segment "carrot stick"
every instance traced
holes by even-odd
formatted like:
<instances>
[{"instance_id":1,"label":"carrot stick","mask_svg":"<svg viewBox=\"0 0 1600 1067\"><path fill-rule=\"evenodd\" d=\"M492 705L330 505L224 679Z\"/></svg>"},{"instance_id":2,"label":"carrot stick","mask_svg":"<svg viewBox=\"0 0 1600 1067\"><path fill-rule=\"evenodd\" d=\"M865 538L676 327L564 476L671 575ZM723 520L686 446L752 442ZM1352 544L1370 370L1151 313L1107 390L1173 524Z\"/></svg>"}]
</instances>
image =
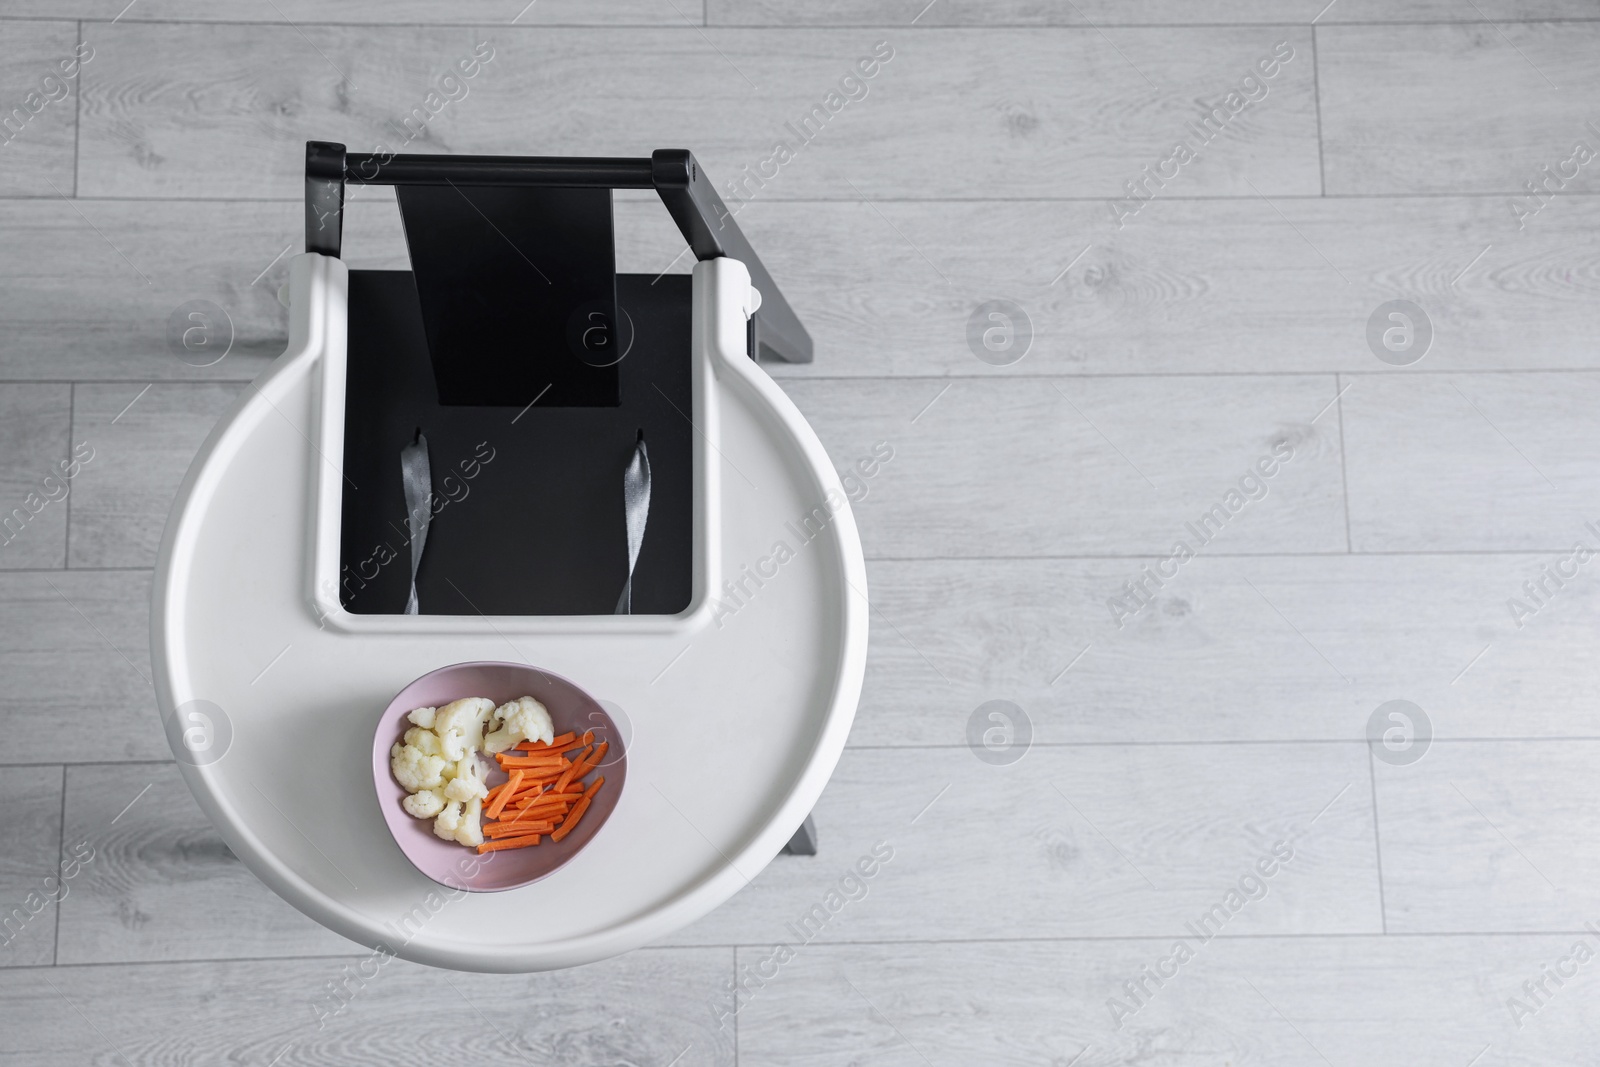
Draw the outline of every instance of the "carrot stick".
<instances>
[{"instance_id":1,"label":"carrot stick","mask_svg":"<svg viewBox=\"0 0 1600 1067\"><path fill-rule=\"evenodd\" d=\"M497 839L492 841L487 841L477 847L477 851L481 854L500 850L520 848L539 844L541 836L537 834L527 836Z\"/></svg>"},{"instance_id":2,"label":"carrot stick","mask_svg":"<svg viewBox=\"0 0 1600 1067\"><path fill-rule=\"evenodd\" d=\"M524 824L534 821L551 818L560 813L561 809L552 806L550 807L521 809L514 812L508 810L504 812L501 817L502 822Z\"/></svg>"},{"instance_id":3,"label":"carrot stick","mask_svg":"<svg viewBox=\"0 0 1600 1067\"><path fill-rule=\"evenodd\" d=\"M585 800L592 798L606 782L603 776L596 779L585 791L584 796Z\"/></svg>"},{"instance_id":4,"label":"carrot stick","mask_svg":"<svg viewBox=\"0 0 1600 1067\"><path fill-rule=\"evenodd\" d=\"M486 824L483 828L484 835L497 838L512 836L522 836L533 833L541 833L550 831L554 825L552 820L535 820L531 819L523 822L512 821Z\"/></svg>"},{"instance_id":5,"label":"carrot stick","mask_svg":"<svg viewBox=\"0 0 1600 1067\"><path fill-rule=\"evenodd\" d=\"M550 763L561 762L565 758L561 752L551 751L529 752L508 751L494 754L497 761L513 761L523 763Z\"/></svg>"},{"instance_id":6,"label":"carrot stick","mask_svg":"<svg viewBox=\"0 0 1600 1067\"><path fill-rule=\"evenodd\" d=\"M569 763L566 759L559 755L547 757L528 758L519 756L513 757L497 756L497 764L503 769L519 768L538 771L548 770L553 772L564 768Z\"/></svg>"},{"instance_id":7,"label":"carrot stick","mask_svg":"<svg viewBox=\"0 0 1600 1067\"><path fill-rule=\"evenodd\" d=\"M579 770L574 774L573 778L581 778L585 776L598 765L609 747L609 742L600 742L587 757L578 761Z\"/></svg>"},{"instance_id":8,"label":"carrot stick","mask_svg":"<svg viewBox=\"0 0 1600 1067\"><path fill-rule=\"evenodd\" d=\"M553 788L554 792L563 792L578 772L578 768L583 765L591 750L587 748L563 773L557 780Z\"/></svg>"},{"instance_id":9,"label":"carrot stick","mask_svg":"<svg viewBox=\"0 0 1600 1067\"><path fill-rule=\"evenodd\" d=\"M541 801L550 801L562 799L564 795L555 793L552 788L545 786L536 786L532 788L525 788L512 798L512 803L518 806L522 806Z\"/></svg>"},{"instance_id":10,"label":"carrot stick","mask_svg":"<svg viewBox=\"0 0 1600 1067\"><path fill-rule=\"evenodd\" d=\"M523 774L522 770L515 770L504 787L485 810L486 816L491 819L498 818L506 803L521 785Z\"/></svg>"},{"instance_id":11,"label":"carrot stick","mask_svg":"<svg viewBox=\"0 0 1600 1067\"><path fill-rule=\"evenodd\" d=\"M573 798L535 790L531 792L526 792L514 798L510 806L518 808L537 807L549 807L560 801L569 801Z\"/></svg>"},{"instance_id":12,"label":"carrot stick","mask_svg":"<svg viewBox=\"0 0 1600 1067\"><path fill-rule=\"evenodd\" d=\"M564 798L559 798L548 802L538 803L530 803L517 806L516 810L520 812L527 812L537 814L547 814L565 811L576 801L577 797L570 795L564 795Z\"/></svg>"},{"instance_id":13,"label":"carrot stick","mask_svg":"<svg viewBox=\"0 0 1600 1067\"><path fill-rule=\"evenodd\" d=\"M577 824L590 805L590 799L587 795L578 801L573 809L550 834L551 842L560 842Z\"/></svg>"},{"instance_id":14,"label":"carrot stick","mask_svg":"<svg viewBox=\"0 0 1600 1067\"><path fill-rule=\"evenodd\" d=\"M537 741L524 741L515 746L515 748L528 751L560 750L571 743L576 739L576 733L568 732L556 736L548 743Z\"/></svg>"}]
</instances>

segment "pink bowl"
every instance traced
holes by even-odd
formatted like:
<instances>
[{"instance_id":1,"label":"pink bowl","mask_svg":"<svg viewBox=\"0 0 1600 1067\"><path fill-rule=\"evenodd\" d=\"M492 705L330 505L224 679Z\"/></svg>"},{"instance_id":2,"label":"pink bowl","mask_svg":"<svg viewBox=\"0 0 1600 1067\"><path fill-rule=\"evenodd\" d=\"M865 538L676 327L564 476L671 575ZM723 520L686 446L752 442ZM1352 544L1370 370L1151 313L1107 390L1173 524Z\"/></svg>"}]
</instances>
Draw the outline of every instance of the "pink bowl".
<instances>
[{"instance_id":1,"label":"pink bowl","mask_svg":"<svg viewBox=\"0 0 1600 1067\"><path fill-rule=\"evenodd\" d=\"M525 886L556 872L581 851L606 823L620 796L626 773L625 737L599 702L570 680L525 664L485 661L449 665L426 674L399 691L380 718L374 739L373 776L380 807L392 836L410 862L427 877L450 888L478 892L502 891ZM390 769L390 750L411 725L405 716L416 707L439 706L468 696L483 696L501 704L525 695L533 696L549 709L555 733L594 731L596 741L610 742L599 770L606 780L577 827L559 843L546 838L537 846L479 854L475 849L438 838L432 831L432 821L413 818L400 806L407 793L394 779ZM489 771L488 784L492 787L506 780L507 775L496 766Z\"/></svg>"}]
</instances>

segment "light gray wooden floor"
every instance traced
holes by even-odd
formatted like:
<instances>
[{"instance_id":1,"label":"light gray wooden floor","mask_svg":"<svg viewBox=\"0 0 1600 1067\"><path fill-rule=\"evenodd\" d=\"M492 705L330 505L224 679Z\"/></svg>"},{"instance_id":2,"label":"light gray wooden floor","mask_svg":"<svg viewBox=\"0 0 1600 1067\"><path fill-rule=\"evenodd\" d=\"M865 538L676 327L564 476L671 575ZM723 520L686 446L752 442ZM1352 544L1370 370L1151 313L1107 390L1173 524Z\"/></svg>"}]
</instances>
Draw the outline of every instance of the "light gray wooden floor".
<instances>
[{"instance_id":1,"label":"light gray wooden floor","mask_svg":"<svg viewBox=\"0 0 1600 1067\"><path fill-rule=\"evenodd\" d=\"M0 946L0 1065L375 1064L437 1058L591 1065L1593 1064L1600 1033L1600 700L1600 562L1588 563L1519 621L1507 605L1581 543L1600 550L1600 161L1572 169L1575 144L1600 151L1600 5L1593 0L966 0L213 0L0 0L0 115L39 91L51 99L0 150L0 514L20 505L76 443L96 449L67 500L47 504L0 553L0 914L11 912L86 841L96 858ZM755 164L881 40L894 58L739 214L818 343L813 366L771 366L842 467L887 440L896 452L857 507L875 600L868 677L851 744L818 810L821 855L780 859L725 907L659 945L570 973L525 977L461 976L393 962L363 986L347 983L367 953L298 915L245 872L202 818L169 759L148 686L148 576L172 492L209 426L286 340L274 293L300 240L302 142L316 137L370 149L481 41L495 56L409 147L418 151L623 155L683 144L724 180ZM1274 448L1293 448L1268 490L1119 627L1106 604ZM1266 91L1119 229L1107 205L1276 48L1293 51ZM687 269L660 205L630 196L617 205L623 270ZM235 343L218 365L195 369L168 348L167 316L196 298L227 309ZM1035 339L1019 363L991 367L968 349L967 321L981 302L1004 298L1026 310ZM405 263L393 196L355 192L346 245L356 267ZM1434 334L1422 361L1394 367L1368 347L1368 318L1395 298L1421 306ZM969 718L993 699L1022 708L1032 745L1010 765L984 763L967 743ZM1397 764L1369 742L1369 718L1391 699L1424 708L1434 736ZM1281 841L1294 853L1211 941L1189 930ZM773 973L772 947L841 886L852 899ZM1520 224L1515 199L1558 169L1571 176ZM72 85L42 81L75 47L93 54ZM875 845L894 857L858 888L846 874ZM1147 976L1183 936L1194 954L1159 984ZM718 1012L735 978L746 984L735 1015ZM335 1016L330 987L358 990Z\"/></svg>"}]
</instances>

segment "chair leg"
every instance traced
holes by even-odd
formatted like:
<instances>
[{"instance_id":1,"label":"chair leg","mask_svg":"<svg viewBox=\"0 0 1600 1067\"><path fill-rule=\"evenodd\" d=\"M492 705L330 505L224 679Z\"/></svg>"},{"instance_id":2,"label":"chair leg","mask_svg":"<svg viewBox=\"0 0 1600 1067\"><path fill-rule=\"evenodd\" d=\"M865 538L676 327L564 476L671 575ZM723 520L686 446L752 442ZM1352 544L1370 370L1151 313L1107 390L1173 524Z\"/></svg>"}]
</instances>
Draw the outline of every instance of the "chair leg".
<instances>
[{"instance_id":1,"label":"chair leg","mask_svg":"<svg viewBox=\"0 0 1600 1067\"><path fill-rule=\"evenodd\" d=\"M813 856L817 854L817 833L812 816L808 814L805 820L782 850L783 854Z\"/></svg>"}]
</instances>

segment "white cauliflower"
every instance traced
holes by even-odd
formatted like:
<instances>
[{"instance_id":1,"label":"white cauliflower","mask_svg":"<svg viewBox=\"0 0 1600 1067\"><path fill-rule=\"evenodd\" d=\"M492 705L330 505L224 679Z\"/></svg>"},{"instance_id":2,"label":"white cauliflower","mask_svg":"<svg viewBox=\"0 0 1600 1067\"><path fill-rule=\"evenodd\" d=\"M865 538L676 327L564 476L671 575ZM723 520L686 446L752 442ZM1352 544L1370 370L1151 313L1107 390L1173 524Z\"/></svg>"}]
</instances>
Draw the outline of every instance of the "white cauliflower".
<instances>
[{"instance_id":1,"label":"white cauliflower","mask_svg":"<svg viewBox=\"0 0 1600 1067\"><path fill-rule=\"evenodd\" d=\"M434 818L434 833L440 838L470 846L482 845L481 812L487 794L486 769L477 752L485 745L484 731L492 716L499 727L497 738L509 738L506 743L489 751L502 751L525 737L552 737L547 709L527 696L497 709L488 698L470 697L439 707L416 708L407 715L412 725L391 751L391 769L396 781L410 794L401 802L405 812L418 819Z\"/></svg>"},{"instance_id":2,"label":"white cauliflower","mask_svg":"<svg viewBox=\"0 0 1600 1067\"><path fill-rule=\"evenodd\" d=\"M491 722L495 729L484 740L484 748L491 753L503 752L524 740L551 742L554 737L553 726L547 707L530 696L522 696L495 709Z\"/></svg>"},{"instance_id":3,"label":"white cauliflower","mask_svg":"<svg viewBox=\"0 0 1600 1067\"><path fill-rule=\"evenodd\" d=\"M460 801L450 801L434 821L434 834L443 839L474 847L483 843L480 819L482 804L481 798L474 798L464 803Z\"/></svg>"},{"instance_id":4,"label":"white cauliflower","mask_svg":"<svg viewBox=\"0 0 1600 1067\"><path fill-rule=\"evenodd\" d=\"M396 781L410 793L425 789L440 787L444 784L443 773L446 767L446 761L438 755L430 754L416 745L410 743L396 743L391 750L391 769ZM408 742L412 731L408 731L407 738Z\"/></svg>"},{"instance_id":5,"label":"white cauliflower","mask_svg":"<svg viewBox=\"0 0 1600 1067\"><path fill-rule=\"evenodd\" d=\"M439 739L443 756L450 761L459 761L468 753L482 747L484 726L495 709L493 701L480 697L467 697L453 702L437 710L434 717L432 729Z\"/></svg>"},{"instance_id":6,"label":"white cauliflower","mask_svg":"<svg viewBox=\"0 0 1600 1067\"><path fill-rule=\"evenodd\" d=\"M436 818L434 824L434 832L437 836L446 840L454 840L457 831L460 826L462 814L462 802L452 801L447 804Z\"/></svg>"},{"instance_id":7,"label":"white cauliflower","mask_svg":"<svg viewBox=\"0 0 1600 1067\"><path fill-rule=\"evenodd\" d=\"M414 747L427 755L442 757L443 751L437 735L431 729L413 726L404 733L404 744Z\"/></svg>"},{"instance_id":8,"label":"white cauliflower","mask_svg":"<svg viewBox=\"0 0 1600 1067\"><path fill-rule=\"evenodd\" d=\"M474 799L484 799L487 795L487 787L485 783L485 770L475 753L469 753L456 764L451 777L444 789L445 800L465 802Z\"/></svg>"},{"instance_id":9,"label":"white cauliflower","mask_svg":"<svg viewBox=\"0 0 1600 1067\"><path fill-rule=\"evenodd\" d=\"M438 789L422 789L406 797L402 804L407 813L418 819L424 819L434 817L442 811L447 801Z\"/></svg>"}]
</instances>

